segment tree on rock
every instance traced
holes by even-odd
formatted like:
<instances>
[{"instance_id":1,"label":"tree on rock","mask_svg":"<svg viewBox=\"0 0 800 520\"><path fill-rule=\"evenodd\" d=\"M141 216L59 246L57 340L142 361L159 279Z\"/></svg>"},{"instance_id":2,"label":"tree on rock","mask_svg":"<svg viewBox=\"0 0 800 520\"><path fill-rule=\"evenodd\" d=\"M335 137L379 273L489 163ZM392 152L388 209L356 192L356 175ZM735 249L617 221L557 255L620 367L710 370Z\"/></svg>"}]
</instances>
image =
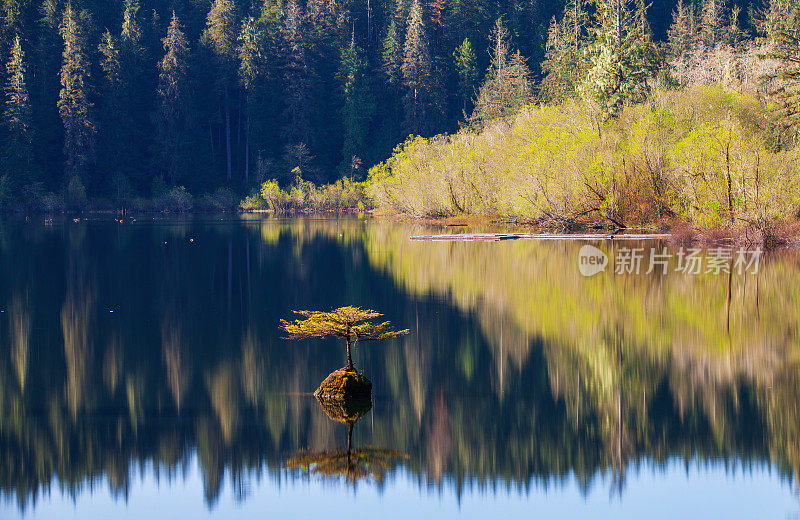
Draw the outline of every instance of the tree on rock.
<instances>
[{"instance_id":1,"label":"tree on rock","mask_svg":"<svg viewBox=\"0 0 800 520\"><path fill-rule=\"evenodd\" d=\"M353 365L351 354L351 348L353 341L373 341L390 339L410 333L408 329L397 331L392 330L391 323L387 321L379 324L374 324L369 321L383 315L375 311L349 306L339 308L329 312L321 311L293 311L298 315L306 317L292 322L285 320L280 320L280 326L287 334L287 339L294 339L298 340L331 336L345 339L347 343L347 369L352 371Z\"/></svg>"}]
</instances>

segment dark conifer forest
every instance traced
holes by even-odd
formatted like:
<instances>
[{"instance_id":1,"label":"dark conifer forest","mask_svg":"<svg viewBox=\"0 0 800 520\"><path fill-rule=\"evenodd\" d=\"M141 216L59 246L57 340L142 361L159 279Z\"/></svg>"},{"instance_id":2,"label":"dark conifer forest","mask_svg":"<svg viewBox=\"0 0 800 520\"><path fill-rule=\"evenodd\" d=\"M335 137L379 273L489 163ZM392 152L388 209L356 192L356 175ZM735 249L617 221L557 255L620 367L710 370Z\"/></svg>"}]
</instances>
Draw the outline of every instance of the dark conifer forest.
<instances>
[{"instance_id":1,"label":"dark conifer forest","mask_svg":"<svg viewBox=\"0 0 800 520\"><path fill-rule=\"evenodd\" d=\"M529 70L532 94L544 102L554 97L542 84L549 32L568 14L563 0L263 0L3 0L0 49L5 64L2 162L3 192L21 201L49 192L74 194L84 190L91 196L116 200L130 195L151 196L171 186L185 186L190 193L210 193L222 186L244 196L271 178L287 184L299 174L305 179L324 184L342 177L363 180L369 167L387 158L410 134L427 136L454 132L473 114L474 104L491 99L491 89L482 91L493 57L493 41L510 45L509 60ZM664 54L676 7L674 0L659 0L641 6L657 49ZM725 9L736 14L738 26L744 35L757 33L751 19L761 6L729 2ZM590 2L583 7L586 14L597 8Z\"/></svg>"}]
</instances>

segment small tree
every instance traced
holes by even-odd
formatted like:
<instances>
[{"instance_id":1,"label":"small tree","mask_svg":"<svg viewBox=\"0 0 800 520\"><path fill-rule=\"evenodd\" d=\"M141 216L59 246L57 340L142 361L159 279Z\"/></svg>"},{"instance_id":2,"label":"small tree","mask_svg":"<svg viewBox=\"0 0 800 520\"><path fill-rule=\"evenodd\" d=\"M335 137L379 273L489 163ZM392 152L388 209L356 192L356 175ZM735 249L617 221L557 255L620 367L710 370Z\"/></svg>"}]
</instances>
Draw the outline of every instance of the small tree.
<instances>
[{"instance_id":1,"label":"small tree","mask_svg":"<svg viewBox=\"0 0 800 520\"><path fill-rule=\"evenodd\" d=\"M367 310L356 307L349 306L339 308L329 312L319 311L294 311L294 313L306 317L294 321L280 320L280 326L287 334L287 339L293 339L297 340L333 336L345 339L347 346L347 369L353 370L353 364L351 354L351 346L354 341L373 341L390 339L410 333L408 329L393 331L389 321L378 324L373 324L368 321L383 315L373 310Z\"/></svg>"}]
</instances>

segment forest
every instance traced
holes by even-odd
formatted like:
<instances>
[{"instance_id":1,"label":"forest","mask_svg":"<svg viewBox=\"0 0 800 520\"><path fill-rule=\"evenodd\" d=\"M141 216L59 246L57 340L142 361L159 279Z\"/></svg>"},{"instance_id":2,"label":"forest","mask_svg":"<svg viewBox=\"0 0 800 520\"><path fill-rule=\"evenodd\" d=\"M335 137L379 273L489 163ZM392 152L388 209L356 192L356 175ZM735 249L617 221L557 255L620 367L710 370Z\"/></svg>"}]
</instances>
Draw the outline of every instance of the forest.
<instances>
[{"instance_id":1,"label":"forest","mask_svg":"<svg viewBox=\"0 0 800 520\"><path fill-rule=\"evenodd\" d=\"M190 209L193 195L210 207L234 208L242 197L253 195L258 205L291 186L307 196L319 185L329 185L317 198L338 200L344 194L360 202L368 169L386 159L410 136L428 137L484 127L489 121L517 114L524 106L555 105L570 99L588 100L596 110L598 121L617 117L622 107L645 100L657 89L724 83L731 90L766 90L756 77L770 72L764 62L791 63L792 33L797 1L746 2L729 0L661 1L648 4L642 0L499 0L374 0L334 2L325 0L111 0L4 0L1 9L0 55L4 57L0 207L15 210L108 209L127 207L138 197L161 199L167 209ZM782 85L793 79L786 76L775 80ZM792 122L791 109L782 118Z\"/></svg>"}]
</instances>

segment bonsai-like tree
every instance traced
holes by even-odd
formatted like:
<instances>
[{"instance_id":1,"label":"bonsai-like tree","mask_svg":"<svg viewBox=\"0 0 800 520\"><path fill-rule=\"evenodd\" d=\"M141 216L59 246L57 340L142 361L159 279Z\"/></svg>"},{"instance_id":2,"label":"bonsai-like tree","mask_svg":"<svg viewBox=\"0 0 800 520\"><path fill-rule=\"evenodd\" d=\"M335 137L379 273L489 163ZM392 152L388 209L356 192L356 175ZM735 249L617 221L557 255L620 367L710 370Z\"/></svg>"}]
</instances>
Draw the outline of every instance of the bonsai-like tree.
<instances>
[{"instance_id":1,"label":"bonsai-like tree","mask_svg":"<svg viewBox=\"0 0 800 520\"><path fill-rule=\"evenodd\" d=\"M408 329L397 331L392 330L390 321L374 324L368 321L380 317L381 313L371 310L350 306L339 308L329 312L321 311L294 311L294 313L306 317L292 322L281 319L280 326L287 334L287 339L305 339L332 336L345 339L347 346L347 370L354 369L351 354L351 346L353 341L373 341L390 339L410 333Z\"/></svg>"}]
</instances>

